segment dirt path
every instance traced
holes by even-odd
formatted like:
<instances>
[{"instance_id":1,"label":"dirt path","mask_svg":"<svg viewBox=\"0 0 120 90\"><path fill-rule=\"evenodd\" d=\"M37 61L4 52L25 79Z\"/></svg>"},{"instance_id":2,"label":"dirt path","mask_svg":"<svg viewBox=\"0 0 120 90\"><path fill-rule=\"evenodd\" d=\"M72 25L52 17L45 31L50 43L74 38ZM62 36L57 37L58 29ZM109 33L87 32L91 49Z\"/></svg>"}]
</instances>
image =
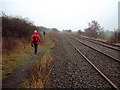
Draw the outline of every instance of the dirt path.
<instances>
[{"instance_id":1,"label":"dirt path","mask_svg":"<svg viewBox=\"0 0 120 90\"><path fill-rule=\"evenodd\" d=\"M60 38L55 50L52 51L51 54L54 59L53 63L52 64L53 69L51 71L49 76L50 76L51 89L52 88L94 88L92 87L97 88L107 88L112 87L98 74L99 73L95 71L92 66L88 64L84 58L71 46L66 39L66 35L62 34L60 37L62 38Z\"/></svg>"},{"instance_id":2,"label":"dirt path","mask_svg":"<svg viewBox=\"0 0 120 90\"><path fill-rule=\"evenodd\" d=\"M39 60L39 58L43 55L45 51L42 49L38 54L34 55L34 53L31 57L30 55L31 59L28 61L30 62L25 65L20 67L15 70L14 71L10 76L2 81L2 88L18 88L19 85L23 82L24 82L27 76L27 72L26 74L28 67L29 69L29 67L35 60ZM51 46L51 45L50 41L49 43L44 46L47 47Z\"/></svg>"}]
</instances>

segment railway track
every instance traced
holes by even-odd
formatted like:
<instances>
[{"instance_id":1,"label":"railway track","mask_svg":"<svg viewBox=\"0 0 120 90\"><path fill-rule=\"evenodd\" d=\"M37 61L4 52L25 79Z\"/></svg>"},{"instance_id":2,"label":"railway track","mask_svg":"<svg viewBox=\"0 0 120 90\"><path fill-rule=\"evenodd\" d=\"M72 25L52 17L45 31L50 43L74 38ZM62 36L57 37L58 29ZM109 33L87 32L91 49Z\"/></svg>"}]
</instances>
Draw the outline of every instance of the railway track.
<instances>
[{"instance_id":1,"label":"railway track","mask_svg":"<svg viewBox=\"0 0 120 90\"><path fill-rule=\"evenodd\" d=\"M105 47L118 51L120 51L120 46L118 45L112 44L105 42L97 40L91 39L89 38L81 37L82 39L92 42L96 44L98 44ZM76 36L75 34L74 36ZM70 35L71 35L71 34L70 33ZM79 35L79 37L80 37L80 36Z\"/></svg>"},{"instance_id":2,"label":"railway track","mask_svg":"<svg viewBox=\"0 0 120 90\"><path fill-rule=\"evenodd\" d=\"M110 44L103 42L99 41L86 38L82 37L80 37L84 40L86 40L93 43L98 44L104 47L106 47L112 49L116 51L119 51L120 53L120 47L118 46L112 45L114 44ZM110 45L115 46L115 47L111 47ZM118 48L115 48L116 46ZM103 44L104 43L106 44Z\"/></svg>"},{"instance_id":3,"label":"railway track","mask_svg":"<svg viewBox=\"0 0 120 90\"><path fill-rule=\"evenodd\" d=\"M109 68L107 71L107 67L109 66L110 67L112 68L111 66L115 66L117 62L118 66L120 61L120 60L113 57L107 54L95 49L96 48L94 48L83 43L78 39L71 36L70 36L73 42L73 38L75 43L75 39L76 40L81 44L84 46L89 48L92 49L98 53L95 54L99 53L103 55L104 55L105 59L106 58L108 59L102 60L98 59L100 60L93 60L89 59L89 57L85 54L84 54L82 50L82 53L80 49L77 49L79 48L75 46L71 41L67 39L70 44L83 56L86 61L87 59L87 63L88 61L91 66L92 64L92 68L93 66L94 68L107 82L112 85L115 89L120 90L119 85L120 81L119 83L120 80L118 80L118 82L117 83L117 79L119 79L119 75L118 75L115 80L115 78L114 72L116 75L115 71L116 72L114 69L114 67L112 70L111 68L111 72ZM99 63L103 64L100 62L104 61L102 62L104 63L105 60L108 60L107 62L109 62L110 63L111 62L111 63L112 64L107 65L107 63L106 64L103 68L102 66L103 70L99 68L101 68L101 65ZM109 60L110 59L114 60L112 59L114 59L115 64L114 64L110 61ZM117 73L119 74L120 73L119 70ZM115 69L116 68L120 68L116 66ZM113 76L114 78L114 79L112 78ZM94 63L97 62L96 64ZM118 70L120 69L116 69ZM109 73L110 71L111 73Z\"/></svg>"},{"instance_id":4,"label":"railway track","mask_svg":"<svg viewBox=\"0 0 120 90\"><path fill-rule=\"evenodd\" d=\"M72 36L69 36L72 38L76 40L80 43L88 47L97 51L102 54L106 55L106 56L111 58L116 61L120 62L120 59L117 58L111 55L109 55L109 54L102 51L98 49L94 48L94 47L82 42L81 40ZM118 49L114 49L117 50L118 52ZM100 45L101 45L101 44L100 43ZM103 45L102 44L102 46L103 46ZM112 47L112 49L113 49L113 48ZM119 53L120 53L120 52L119 51Z\"/></svg>"}]
</instances>

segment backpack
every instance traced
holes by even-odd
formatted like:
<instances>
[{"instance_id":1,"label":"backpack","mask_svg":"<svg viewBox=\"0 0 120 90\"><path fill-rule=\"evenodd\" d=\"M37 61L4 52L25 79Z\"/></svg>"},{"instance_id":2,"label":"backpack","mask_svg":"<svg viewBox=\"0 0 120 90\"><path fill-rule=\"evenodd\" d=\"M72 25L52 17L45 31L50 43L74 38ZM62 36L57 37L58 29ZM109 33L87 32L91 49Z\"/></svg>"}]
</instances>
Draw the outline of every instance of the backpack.
<instances>
[{"instance_id":1,"label":"backpack","mask_svg":"<svg viewBox=\"0 0 120 90\"><path fill-rule=\"evenodd\" d=\"M38 41L38 37L34 35L33 38L33 43L39 42Z\"/></svg>"}]
</instances>

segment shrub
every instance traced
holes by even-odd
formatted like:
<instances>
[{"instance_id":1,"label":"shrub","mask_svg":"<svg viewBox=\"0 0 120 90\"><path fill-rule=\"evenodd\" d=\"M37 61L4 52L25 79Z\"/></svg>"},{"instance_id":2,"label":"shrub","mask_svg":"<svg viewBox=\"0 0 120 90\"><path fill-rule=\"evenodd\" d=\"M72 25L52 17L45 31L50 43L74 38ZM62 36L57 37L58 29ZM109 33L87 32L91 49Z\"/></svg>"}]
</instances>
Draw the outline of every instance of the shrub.
<instances>
[{"instance_id":1,"label":"shrub","mask_svg":"<svg viewBox=\"0 0 120 90\"><path fill-rule=\"evenodd\" d=\"M93 20L92 22L88 24L89 27L85 29L85 35L88 36L96 38L98 37L100 32L101 32L101 27L99 23L98 25L98 22Z\"/></svg>"},{"instance_id":2,"label":"shrub","mask_svg":"<svg viewBox=\"0 0 120 90\"><path fill-rule=\"evenodd\" d=\"M32 33L35 28L38 28L32 24L28 19L24 19L20 17L12 17L5 15L3 15L2 18L2 37L6 38L10 37L8 38L17 38L29 40L27 39L30 38Z\"/></svg>"},{"instance_id":3,"label":"shrub","mask_svg":"<svg viewBox=\"0 0 120 90\"><path fill-rule=\"evenodd\" d=\"M113 36L106 42L113 43L120 43L120 29L116 30L113 32Z\"/></svg>"},{"instance_id":4,"label":"shrub","mask_svg":"<svg viewBox=\"0 0 120 90\"><path fill-rule=\"evenodd\" d=\"M17 41L18 43L20 39L21 40L24 42L25 41L30 41L32 33L33 33L34 29L38 28L31 22L30 22L28 18L17 17L7 16L7 15L3 13L1 16L2 18L2 39L3 37L2 42L3 48L2 52L4 53L5 52L9 53L9 51L14 50L14 49L17 44Z\"/></svg>"}]
</instances>

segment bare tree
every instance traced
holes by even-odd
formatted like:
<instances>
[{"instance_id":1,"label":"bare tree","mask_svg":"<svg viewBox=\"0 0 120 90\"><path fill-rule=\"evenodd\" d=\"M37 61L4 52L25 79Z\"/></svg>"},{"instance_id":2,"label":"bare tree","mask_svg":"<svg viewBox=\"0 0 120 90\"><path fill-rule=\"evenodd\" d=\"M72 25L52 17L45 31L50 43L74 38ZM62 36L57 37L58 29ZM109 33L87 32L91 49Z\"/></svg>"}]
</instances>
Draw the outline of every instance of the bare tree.
<instances>
[{"instance_id":1,"label":"bare tree","mask_svg":"<svg viewBox=\"0 0 120 90\"><path fill-rule=\"evenodd\" d=\"M93 20L92 22L88 24L89 27L85 29L85 35L92 37L97 38L101 30L101 27L99 23L98 25L98 22Z\"/></svg>"}]
</instances>

